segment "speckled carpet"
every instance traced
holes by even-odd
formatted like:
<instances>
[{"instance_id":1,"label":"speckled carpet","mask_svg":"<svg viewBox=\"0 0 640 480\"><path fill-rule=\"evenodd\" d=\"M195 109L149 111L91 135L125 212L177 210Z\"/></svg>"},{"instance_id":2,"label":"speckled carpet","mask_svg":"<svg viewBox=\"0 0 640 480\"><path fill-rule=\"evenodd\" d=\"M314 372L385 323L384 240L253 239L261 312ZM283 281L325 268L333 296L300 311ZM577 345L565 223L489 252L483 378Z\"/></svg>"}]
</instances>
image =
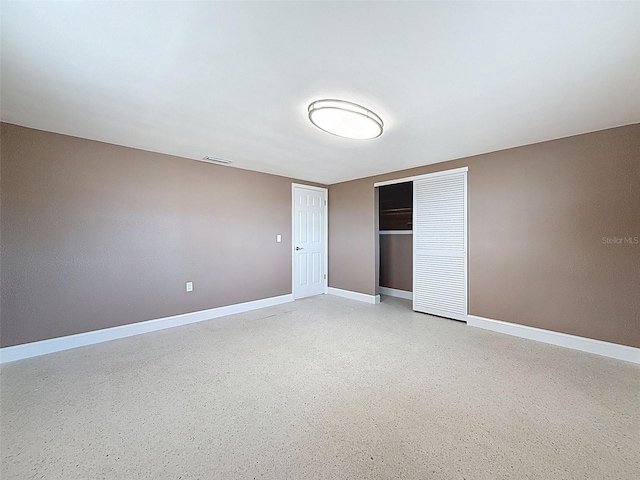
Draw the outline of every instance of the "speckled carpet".
<instances>
[{"instance_id":1,"label":"speckled carpet","mask_svg":"<svg viewBox=\"0 0 640 480\"><path fill-rule=\"evenodd\" d=\"M330 296L320 296L257 311L6 364L1 367L1 479L419 479L640 479L640 366L473 328L465 324L412 312L409 301L386 297L376 306Z\"/></svg>"}]
</instances>

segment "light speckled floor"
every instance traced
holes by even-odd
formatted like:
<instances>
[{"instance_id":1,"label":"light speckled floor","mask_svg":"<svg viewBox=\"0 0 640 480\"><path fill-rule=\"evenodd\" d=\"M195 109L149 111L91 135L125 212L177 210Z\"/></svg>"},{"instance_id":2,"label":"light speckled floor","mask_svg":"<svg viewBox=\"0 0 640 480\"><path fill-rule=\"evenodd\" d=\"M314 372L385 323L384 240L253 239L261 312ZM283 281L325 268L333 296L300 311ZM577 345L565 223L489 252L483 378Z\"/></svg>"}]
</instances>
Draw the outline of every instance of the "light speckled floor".
<instances>
[{"instance_id":1,"label":"light speckled floor","mask_svg":"<svg viewBox=\"0 0 640 480\"><path fill-rule=\"evenodd\" d=\"M385 297L377 307L331 296L320 296L285 305L8 364L1 368L1 475L3 479L398 479L495 479L502 478L571 479L640 478L640 368L632 364L475 329L458 322L413 313L407 301Z\"/></svg>"}]
</instances>

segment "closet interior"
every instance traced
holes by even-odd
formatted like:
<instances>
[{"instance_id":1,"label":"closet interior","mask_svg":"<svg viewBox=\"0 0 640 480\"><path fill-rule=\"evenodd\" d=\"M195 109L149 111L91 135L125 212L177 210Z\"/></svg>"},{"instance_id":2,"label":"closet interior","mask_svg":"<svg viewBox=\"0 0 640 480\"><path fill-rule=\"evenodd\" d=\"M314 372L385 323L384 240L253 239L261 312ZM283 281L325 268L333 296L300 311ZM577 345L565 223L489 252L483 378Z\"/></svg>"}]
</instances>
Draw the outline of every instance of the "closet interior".
<instances>
[{"instance_id":1,"label":"closet interior","mask_svg":"<svg viewBox=\"0 0 640 480\"><path fill-rule=\"evenodd\" d=\"M385 294L385 289L399 290L408 294L412 291L412 284L413 252L412 248L413 198L413 181L378 187L379 211L379 247L380 257L379 286L383 287L380 292Z\"/></svg>"}]
</instances>

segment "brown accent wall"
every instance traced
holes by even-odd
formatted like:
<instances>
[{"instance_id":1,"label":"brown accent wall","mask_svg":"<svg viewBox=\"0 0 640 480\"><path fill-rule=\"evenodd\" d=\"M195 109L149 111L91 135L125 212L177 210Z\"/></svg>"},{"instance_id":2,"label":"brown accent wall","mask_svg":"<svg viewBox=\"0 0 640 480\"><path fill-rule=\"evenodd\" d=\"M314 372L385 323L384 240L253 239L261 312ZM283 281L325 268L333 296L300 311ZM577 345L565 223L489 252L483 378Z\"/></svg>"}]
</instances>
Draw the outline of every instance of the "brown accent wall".
<instances>
[{"instance_id":1,"label":"brown accent wall","mask_svg":"<svg viewBox=\"0 0 640 480\"><path fill-rule=\"evenodd\" d=\"M376 294L374 220L373 182L468 166L469 238L469 314L622 344L640 347L640 246L634 241L640 238L640 124L631 125L353 181L330 186L330 285L367 294ZM606 243L610 239L630 239L632 243Z\"/></svg>"},{"instance_id":2,"label":"brown accent wall","mask_svg":"<svg viewBox=\"0 0 640 480\"><path fill-rule=\"evenodd\" d=\"M379 285L385 287L408 291L412 291L413 271L413 250L412 235L408 234L382 234L379 239L380 247L379 260L380 264Z\"/></svg>"},{"instance_id":3,"label":"brown accent wall","mask_svg":"<svg viewBox=\"0 0 640 480\"><path fill-rule=\"evenodd\" d=\"M291 179L211 164L10 125L1 124L1 191L2 195L1 238L1 343L3 347L291 293ZM185 281L194 281L194 292L185 293ZM276 234L282 234L282 243L276 243Z\"/></svg>"}]
</instances>

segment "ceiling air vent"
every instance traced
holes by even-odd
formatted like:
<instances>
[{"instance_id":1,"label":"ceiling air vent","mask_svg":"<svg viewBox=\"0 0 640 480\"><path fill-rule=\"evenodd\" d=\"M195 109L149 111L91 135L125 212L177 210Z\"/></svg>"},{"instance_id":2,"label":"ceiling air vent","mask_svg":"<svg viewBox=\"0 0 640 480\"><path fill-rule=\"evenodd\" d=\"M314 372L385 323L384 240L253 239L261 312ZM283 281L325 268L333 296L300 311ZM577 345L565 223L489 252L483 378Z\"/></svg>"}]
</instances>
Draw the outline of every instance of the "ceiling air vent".
<instances>
[{"instance_id":1,"label":"ceiling air vent","mask_svg":"<svg viewBox=\"0 0 640 480\"><path fill-rule=\"evenodd\" d=\"M232 161L230 160L225 159L211 156L206 156L202 158L202 162L203 161L210 163L226 165L228 165L232 163Z\"/></svg>"}]
</instances>

